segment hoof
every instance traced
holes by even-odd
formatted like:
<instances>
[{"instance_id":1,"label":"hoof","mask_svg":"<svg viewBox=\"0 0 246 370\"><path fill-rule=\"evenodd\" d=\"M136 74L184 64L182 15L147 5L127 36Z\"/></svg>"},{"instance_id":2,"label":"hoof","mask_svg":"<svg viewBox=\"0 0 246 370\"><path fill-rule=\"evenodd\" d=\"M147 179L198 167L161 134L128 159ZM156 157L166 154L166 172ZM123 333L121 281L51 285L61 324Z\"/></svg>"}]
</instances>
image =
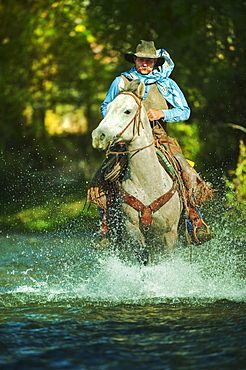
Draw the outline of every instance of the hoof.
<instances>
[{"instance_id":1,"label":"hoof","mask_svg":"<svg viewBox=\"0 0 246 370\"><path fill-rule=\"evenodd\" d=\"M136 251L136 256L139 263L142 265L146 266L148 264L149 260L149 252L148 254L147 250L143 249L144 250L141 250L137 252Z\"/></svg>"},{"instance_id":2,"label":"hoof","mask_svg":"<svg viewBox=\"0 0 246 370\"><path fill-rule=\"evenodd\" d=\"M103 238L101 237L100 239L93 242L93 247L97 249L108 249L109 247L109 240L107 238Z\"/></svg>"}]
</instances>

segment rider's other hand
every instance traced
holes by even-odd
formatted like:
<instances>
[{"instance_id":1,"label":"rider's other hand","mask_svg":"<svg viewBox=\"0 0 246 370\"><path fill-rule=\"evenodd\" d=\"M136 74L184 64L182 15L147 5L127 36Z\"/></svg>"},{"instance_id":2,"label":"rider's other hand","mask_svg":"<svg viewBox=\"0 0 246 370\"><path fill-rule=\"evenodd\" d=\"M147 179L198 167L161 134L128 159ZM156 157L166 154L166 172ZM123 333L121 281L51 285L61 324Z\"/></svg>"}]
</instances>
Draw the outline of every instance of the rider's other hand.
<instances>
[{"instance_id":1,"label":"rider's other hand","mask_svg":"<svg viewBox=\"0 0 246 370\"><path fill-rule=\"evenodd\" d=\"M147 112L148 119L151 121L158 120L161 118L164 118L164 112L161 110L149 109Z\"/></svg>"}]
</instances>

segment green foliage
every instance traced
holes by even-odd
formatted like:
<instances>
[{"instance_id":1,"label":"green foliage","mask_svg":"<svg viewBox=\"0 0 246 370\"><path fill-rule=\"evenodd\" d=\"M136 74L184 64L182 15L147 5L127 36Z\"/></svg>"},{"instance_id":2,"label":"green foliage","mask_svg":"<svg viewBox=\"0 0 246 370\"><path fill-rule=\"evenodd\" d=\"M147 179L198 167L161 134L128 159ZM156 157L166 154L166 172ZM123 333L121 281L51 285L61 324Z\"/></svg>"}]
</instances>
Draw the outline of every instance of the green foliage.
<instances>
[{"instance_id":1,"label":"green foliage","mask_svg":"<svg viewBox=\"0 0 246 370\"><path fill-rule=\"evenodd\" d=\"M238 161L237 165L236 170L230 172L230 179L226 178L226 185L227 193L226 191L227 204L228 210L229 208L228 216L232 217L232 214L235 214L235 211L237 211L236 215L242 217L242 219L246 220L246 147L243 141L244 140L240 140Z\"/></svg>"},{"instance_id":2,"label":"green foliage","mask_svg":"<svg viewBox=\"0 0 246 370\"><path fill-rule=\"evenodd\" d=\"M220 0L188 1L138 0L34 0L0 0L0 101L0 122L1 128L0 147L3 159L11 164L21 156L31 168L43 168L68 158L75 161L90 159L98 160L100 154L92 149L90 133L101 119L99 108L113 78L121 72L132 67L123 59L124 51L134 50L140 39L154 40L157 48L164 47L171 55L176 65L172 76L184 92L192 111L191 119L185 124L169 125L168 129L171 135L177 137L183 148L186 157L196 162L200 172L212 168L225 172L236 167L239 141L244 133L239 130L232 131L227 124L243 125L246 114L244 87L245 83L245 41L246 27L245 16L246 4L242 1ZM67 118L73 116L75 112L79 112L78 118L85 122L86 129L73 134L58 130L55 134L46 124L53 121L60 115L57 125L62 125Z\"/></svg>"},{"instance_id":3,"label":"green foliage","mask_svg":"<svg viewBox=\"0 0 246 370\"><path fill-rule=\"evenodd\" d=\"M199 134L197 125L192 124L180 123L178 124L180 125L170 125L168 128L168 135L177 139L183 151L183 153L186 158L196 162L199 156Z\"/></svg>"},{"instance_id":4,"label":"green foliage","mask_svg":"<svg viewBox=\"0 0 246 370\"><path fill-rule=\"evenodd\" d=\"M77 108L84 107L86 118L93 124L99 120L99 106L101 99L97 96L102 88L100 75L103 69L97 67L101 64L94 56L93 47L95 40L87 26L87 18L83 3L76 1L30 1L26 4L17 0L12 0L7 4L3 3L0 7L0 16L3 21L0 25L0 32L1 74L1 84L0 97L2 102L1 106L0 121L4 131L0 141L0 147L4 154L13 148L15 153L27 144L34 159L39 151L50 153L49 143L50 139L45 126L46 111L51 110L55 111L56 107L65 103L71 105L71 111ZM33 142L37 143L38 149L35 154ZM43 159L39 156L39 161ZM44 156L43 160L47 161Z\"/></svg>"}]
</instances>

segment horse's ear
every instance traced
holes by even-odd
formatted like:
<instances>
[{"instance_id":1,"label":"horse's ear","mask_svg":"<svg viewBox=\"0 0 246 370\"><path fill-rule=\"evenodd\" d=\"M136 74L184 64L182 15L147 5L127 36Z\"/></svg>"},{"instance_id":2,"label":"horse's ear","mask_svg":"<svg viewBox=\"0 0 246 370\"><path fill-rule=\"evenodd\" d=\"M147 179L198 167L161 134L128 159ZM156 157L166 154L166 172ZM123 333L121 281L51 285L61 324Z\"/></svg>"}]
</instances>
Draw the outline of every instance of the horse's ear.
<instances>
[{"instance_id":1,"label":"horse's ear","mask_svg":"<svg viewBox=\"0 0 246 370\"><path fill-rule=\"evenodd\" d=\"M136 94L139 98L142 98L145 92L145 86L144 82L140 82L140 83L137 89Z\"/></svg>"},{"instance_id":2,"label":"horse's ear","mask_svg":"<svg viewBox=\"0 0 246 370\"><path fill-rule=\"evenodd\" d=\"M145 84L138 79L135 79L130 82L125 91L127 92L128 91L133 93L138 97L141 99L143 96L145 92Z\"/></svg>"}]
</instances>

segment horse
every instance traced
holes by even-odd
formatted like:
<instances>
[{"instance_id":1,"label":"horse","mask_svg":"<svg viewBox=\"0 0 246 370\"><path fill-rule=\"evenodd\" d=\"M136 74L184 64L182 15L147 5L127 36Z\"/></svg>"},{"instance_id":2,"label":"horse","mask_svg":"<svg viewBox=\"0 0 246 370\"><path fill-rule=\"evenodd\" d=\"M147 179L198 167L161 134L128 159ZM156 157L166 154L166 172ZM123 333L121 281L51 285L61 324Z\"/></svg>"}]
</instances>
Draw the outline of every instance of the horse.
<instances>
[{"instance_id":1,"label":"horse","mask_svg":"<svg viewBox=\"0 0 246 370\"><path fill-rule=\"evenodd\" d=\"M145 89L144 83L137 80L133 80L126 89L120 92L108 106L107 113L105 117L92 132L92 146L97 149L102 150L108 150L109 154L113 144L123 142L126 144L126 151L128 158L128 168L122 180L118 185L118 193L124 217L124 234L127 239L133 245L135 250L146 252L148 248L147 244L155 242L159 245L166 251L172 251L176 245L178 240L178 228L183 205L176 182L168 173L160 163L157 155L151 126L145 109L142 100ZM143 259L148 259L145 253Z\"/></svg>"}]
</instances>

